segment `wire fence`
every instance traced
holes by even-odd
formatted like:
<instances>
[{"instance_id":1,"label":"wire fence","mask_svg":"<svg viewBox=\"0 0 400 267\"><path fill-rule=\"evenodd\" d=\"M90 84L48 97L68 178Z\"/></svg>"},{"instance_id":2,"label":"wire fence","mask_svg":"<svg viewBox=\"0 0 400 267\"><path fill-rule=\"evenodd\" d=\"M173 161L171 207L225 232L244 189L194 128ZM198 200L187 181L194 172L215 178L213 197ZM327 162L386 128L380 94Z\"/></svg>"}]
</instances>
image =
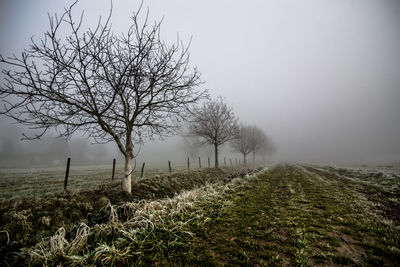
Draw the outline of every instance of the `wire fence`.
<instances>
[{"instance_id":1,"label":"wire fence","mask_svg":"<svg viewBox=\"0 0 400 267\"><path fill-rule=\"evenodd\" d=\"M0 170L0 199L6 200L11 198L18 197L41 195L45 193L71 190L76 191L92 189L102 184L108 184L112 182L119 182L124 175L124 160L110 159L110 164L83 166L72 158L66 159L64 168L55 168L31 169L10 171L6 170ZM187 157L180 160L150 161L146 162L139 160L135 161L134 165L134 169L132 173L133 179L146 179L151 178L157 175L170 175L175 173L215 167L215 159L212 157ZM233 157L221 156L219 162L219 167L244 167L242 159Z\"/></svg>"}]
</instances>

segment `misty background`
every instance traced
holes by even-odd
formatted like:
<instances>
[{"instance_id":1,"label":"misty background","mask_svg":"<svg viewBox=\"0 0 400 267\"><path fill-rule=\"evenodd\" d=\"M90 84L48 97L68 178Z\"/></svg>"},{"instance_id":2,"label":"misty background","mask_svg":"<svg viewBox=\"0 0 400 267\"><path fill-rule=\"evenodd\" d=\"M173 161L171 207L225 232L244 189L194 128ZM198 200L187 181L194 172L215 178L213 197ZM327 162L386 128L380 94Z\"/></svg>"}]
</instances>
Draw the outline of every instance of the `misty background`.
<instances>
[{"instance_id":1,"label":"misty background","mask_svg":"<svg viewBox=\"0 0 400 267\"><path fill-rule=\"evenodd\" d=\"M164 19L161 29L162 38L171 44L178 37L186 43L192 38L190 49L190 64L198 68L212 97L222 96L233 109L241 122L257 125L267 133L278 148L270 162L283 161L338 164L385 163L400 162L400 1L391 0L280 1L182 1L146 0L143 4L150 11L150 21ZM54 138L51 133L36 141L21 141L22 133L30 131L4 117L0 117L0 167L14 167L20 164L47 166L63 164L67 156L71 156L73 161L82 164L103 164L120 155L114 143L104 145L91 145L91 141L77 135L67 142ZM4 56L21 53L29 44L31 36L40 39L48 28L47 13L60 13L74 1L33 0L0 1L0 53ZM179 135L166 139L146 142L140 151L138 161L159 162L170 160L182 161L193 152ZM126 1L113 2L112 26L115 32L125 32L130 24L129 15L139 7L141 1ZM99 15L107 16L110 6L110 0L95 1L80 0L75 10L76 17L85 9L85 26L92 26L96 24ZM197 153L203 156L212 155L212 151L203 146ZM229 147L225 147L220 156L231 155Z\"/></svg>"}]
</instances>

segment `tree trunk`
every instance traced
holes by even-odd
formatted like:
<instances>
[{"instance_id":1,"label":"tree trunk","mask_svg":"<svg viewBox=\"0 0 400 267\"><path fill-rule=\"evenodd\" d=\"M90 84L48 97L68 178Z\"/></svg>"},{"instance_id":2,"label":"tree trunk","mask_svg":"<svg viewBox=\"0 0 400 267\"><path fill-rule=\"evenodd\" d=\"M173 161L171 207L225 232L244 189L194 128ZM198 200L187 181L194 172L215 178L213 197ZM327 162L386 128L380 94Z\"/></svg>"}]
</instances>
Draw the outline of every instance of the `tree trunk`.
<instances>
[{"instance_id":1,"label":"tree trunk","mask_svg":"<svg viewBox=\"0 0 400 267\"><path fill-rule=\"evenodd\" d=\"M253 165L255 165L255 151L253 151Z\"/></svg>"},{"instance_id":2,"label":"tree trunk","mask_svg":"<svg viewBox=\"0 0 400 267\"><path fill-rule=\"evenodd\" d=\"M243 165L246 166L247 164L247 154L243 154Z\"/></svg>"},{"instance_id":3,"label":"tree trunk","mask_svg":"<svg viewBox=\"0 0 400 267\"><path fill-rule=\"evenodd\" d=\"M215 168L218 168L219 167L218 154L218 145L214 145L215 151Z\"/></svg>"},{"instance_id":4,"label":"tree trunk","mask_svg":"<svg viewBox=\"0 0 400 267\"><path fill-rule=\"evenodd\" d=\"M124 176L122 179L122 189L123 191L128 193L131 194L131 186L132 168L132 162L133 158L130 154L132 153L127 153L127 155L125 155L125 161Z\"/></svg>"}]
</instances>

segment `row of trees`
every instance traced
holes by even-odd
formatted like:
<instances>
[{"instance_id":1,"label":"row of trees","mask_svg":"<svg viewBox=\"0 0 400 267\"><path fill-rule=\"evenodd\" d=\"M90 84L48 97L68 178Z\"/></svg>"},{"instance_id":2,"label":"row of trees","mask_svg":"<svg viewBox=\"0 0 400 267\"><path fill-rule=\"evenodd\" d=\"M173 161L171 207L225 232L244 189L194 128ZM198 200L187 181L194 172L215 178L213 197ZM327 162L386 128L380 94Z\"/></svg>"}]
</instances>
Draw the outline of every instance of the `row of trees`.
<instances>
[{"instance_id":1,"label":"row of trees","mask_svg":"<svg viewBox=\"0 0 400 267\"><path fill-rule=\"evenodd\" d=\"M254 165L256 161L256 153L260 154L264 159L266 155L270 155L274 153L276 149L275 145L272 143L270 139L263 130L256 126L249 126L241 125L236 138L231 141L231 145L235 151L240 152L243 156L243 161L246 166L247 162L247 155L251 153L252 155L252 161Z\"/></svg>"},{"instance_id":2,"label":"row of trees","mask_svg":"<svg viewBox=\"0 0 400 267\"><path fill-rule=\"evenodd\" d=\"M40 39L31 38L31 44L18 56L0 57L1 71L3 80L0 87L0 97L2 101L1 113L36 131L34 135L25 135L27 139L39 138L50 129L55 128L61 138L69 138L78 131L97 143L114 142L125 157L124 177L122 177L122 189L130 194L135 145L149 138L168 136L176 132L179 126L178 122L192 118L190 129L191 133L203 137L205 141L215 146L216 166L218 166L218 146L234 139L242 140L236 118L230 108L220 101L207 102L200 108L193 108L194 105L209 97L207 91L198 87L202 82L196 68L189 67L189 46L179 41L170 45L160 39L160 22L149 23L148 11L143 20L139 20L141 7L131 16L131 24L126 33L117 34L112 31L111 25L112 7L106 20L99 20L95 27L83 30L83 13L76 22L73 10L77 1L60 16L49 16L49 28ZM255 147L251 151L258 151Z\"/></svg>"},{"instance_id":3,"label":"row of trees","mask_svg":"<svg viewBox=\"0 0 400 267\"><path fill-rule=\"evenodd\" d=\"M232 108L227 106L227 104L220 98L206 102L201 106L194 109L189 125L189 131L188 136L197 137L201 138L200 144L208 144L214 146L215 160L215 166L219 168L218 152L220 146L229 142L234 151L242 154L244 164L247 164L247 155L252 152L254 165L255 161L256 152L264 155L271 154L275 151L275 147L263 130L262 130L256 126L239 125L238 120L234 113Z\"/></svg>"}]
</instances>

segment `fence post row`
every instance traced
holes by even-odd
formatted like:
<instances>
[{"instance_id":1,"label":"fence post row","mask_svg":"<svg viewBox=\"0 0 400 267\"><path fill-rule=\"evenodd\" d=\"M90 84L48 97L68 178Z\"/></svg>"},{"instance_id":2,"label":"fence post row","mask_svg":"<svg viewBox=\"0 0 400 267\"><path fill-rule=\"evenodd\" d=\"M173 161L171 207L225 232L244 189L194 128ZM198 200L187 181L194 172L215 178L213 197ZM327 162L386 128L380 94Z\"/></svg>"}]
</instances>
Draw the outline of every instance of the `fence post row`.
<instances>
[{"instance_id":1,"label":"fence post row","mask_svg":"<svg viewBox=\"0 0 400 267\"><path fill-rule=\"evenodd\" d=\"M69 174L71 158L67 158L67 163L65 176L64 185L64 190L66 191L67 189ZM112 174L112 181L114 181L115 177L115 170L116 164L116 160L114 157L113 161ZM145 165L145 163L144 161L141 168L141 172L140 177L143 178ZM169 172L171 176L172 170L171 165L171 161L168 161ZM187 167L189 171L190 169L190 157L188 157L187 160ZM199 168L201 168L201 157L199 157L198 160L199 164ZM232 167L233 163L232 158L229 158L230 164ZM210 167L210 157L208 157L208 167ZM224 164L226 167L226 157L224 157ZM235 159L235 164L238 165L238 159ZM239 158L239 165L241 164L241 160Z\"/></svg>"},{"instance_id":2,"label":"fence post row","mask_svg":"<svg viewBox=\"0 0 400 267\"><path fill-rule=\"evenodd\" d=\"M66 171L64 183L64 189L66 192L67 188L68 178L69 174L70 164L71 158L68 158L67 161Z\"/></svg>"}]
</instances>

